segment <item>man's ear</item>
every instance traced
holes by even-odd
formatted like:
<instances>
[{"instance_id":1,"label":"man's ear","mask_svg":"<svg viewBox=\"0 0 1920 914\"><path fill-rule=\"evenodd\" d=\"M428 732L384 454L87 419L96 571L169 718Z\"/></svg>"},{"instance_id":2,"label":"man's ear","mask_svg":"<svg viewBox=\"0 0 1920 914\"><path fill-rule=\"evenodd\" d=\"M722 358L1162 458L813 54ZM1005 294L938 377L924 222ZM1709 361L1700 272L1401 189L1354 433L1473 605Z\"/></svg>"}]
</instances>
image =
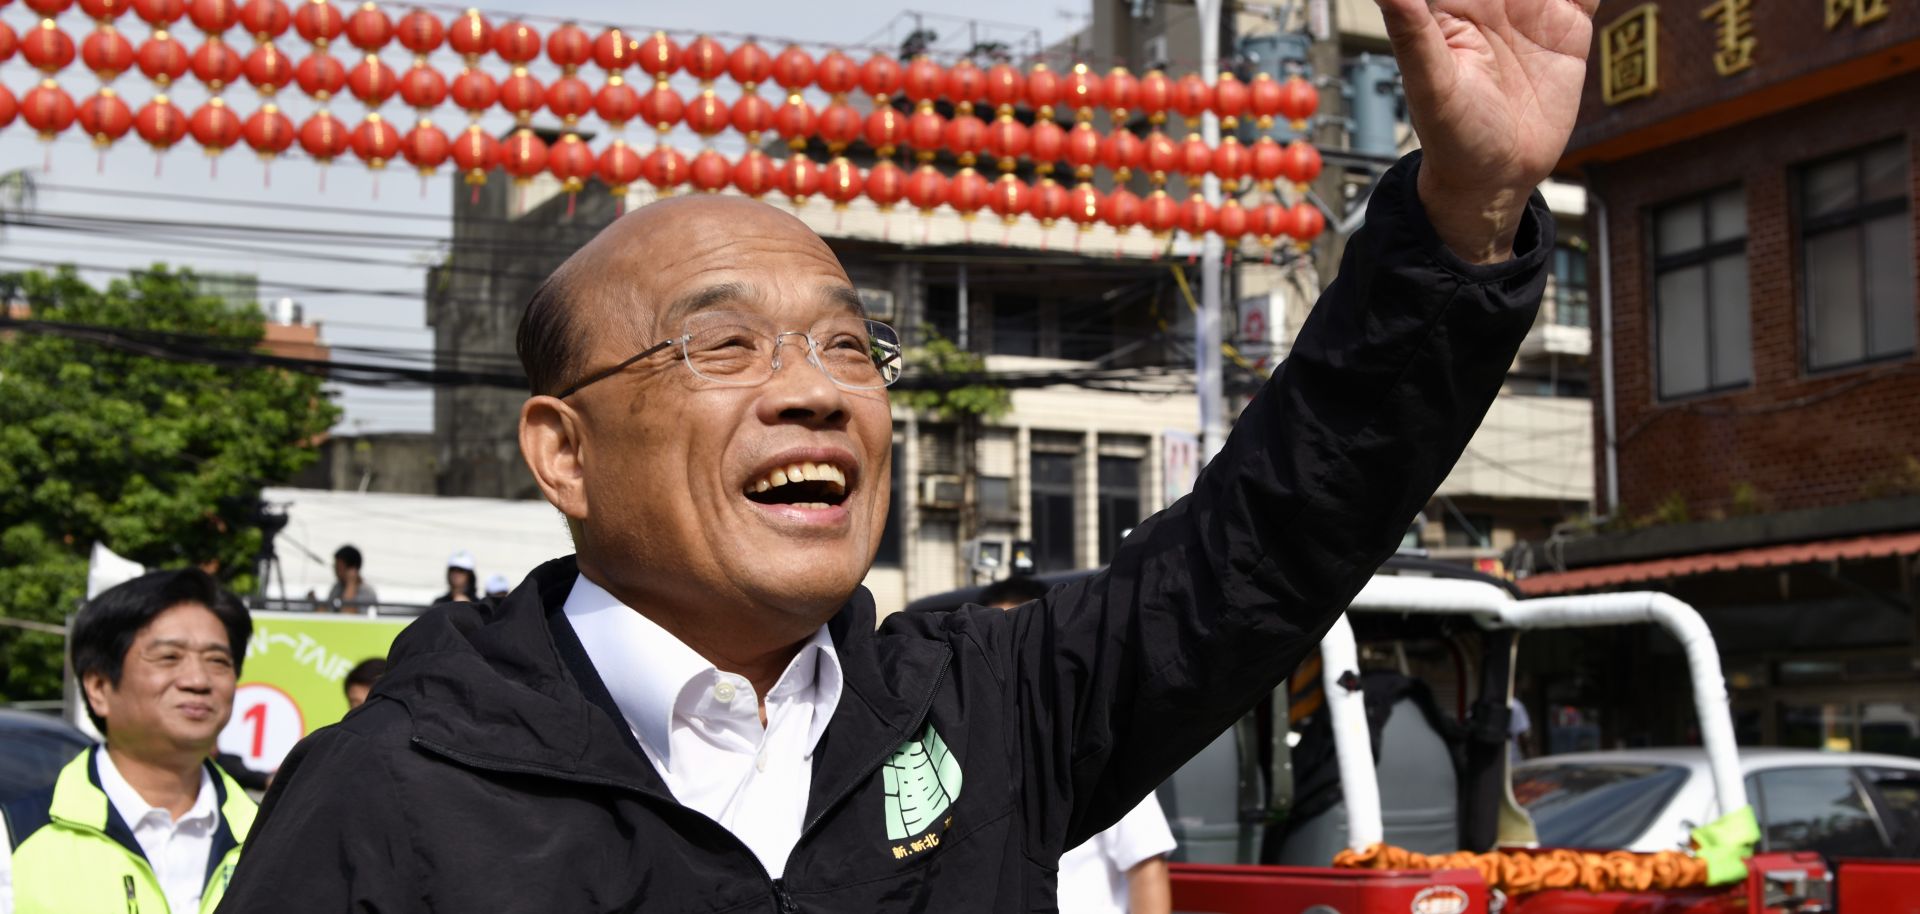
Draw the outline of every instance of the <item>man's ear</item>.
<instances>
[{"instance_id":1,"label":"man's ear","mask_svg":"<svg viewBox=\"0 0 1920 914\"><path fill-rule=\"evenodd\" d=\"M103 720L108 720L108 694L112 687L105 674L97 671L84 675L81 683L83 695L93 713Z\"/></svg>"},{"instance_id":2,"label":"man's ear","mask_svg":"<svg viewBox=\"0 0 1920 914\"><path fill-rule=\"evenodd\" d=\"M519 426L519 442L523 457L546 499L573 522L586 517L588 503L585 489L584 420L572 407L561 400L550 396L533 396L523 404Z\"/></svg>"}]
</instances>

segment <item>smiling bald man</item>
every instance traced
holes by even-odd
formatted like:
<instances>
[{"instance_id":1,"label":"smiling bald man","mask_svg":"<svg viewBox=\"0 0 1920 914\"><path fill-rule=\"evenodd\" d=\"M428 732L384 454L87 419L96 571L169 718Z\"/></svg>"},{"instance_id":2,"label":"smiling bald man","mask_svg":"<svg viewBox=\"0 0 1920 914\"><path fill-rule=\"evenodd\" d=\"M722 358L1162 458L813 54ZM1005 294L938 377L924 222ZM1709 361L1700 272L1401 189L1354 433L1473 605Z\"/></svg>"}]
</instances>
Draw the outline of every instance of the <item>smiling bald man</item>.
<instances>
[{"instance_id":1,"label":"smiling bald man","mask_svg":"<svg viewBox=\"0 0 1920 914\"><path fill-rule=\"evenodd\" d=\"M832 250L794 217L752 201L708 195L660 202L620 219L561 267L528 304L518 344L534 393L523 407L519 441L533 477L570 526L578 554L539 567L500 606L449 605L419 619L395 643L392 668L360 710L303 742L281 770L222 911L663 911L816 912L1053 910L1060 853L1110 826L1280 681L1311 648L1386 556L1466 446L1535 317L1552 243L1552 219L1532 191L1556 161L1571 130L1590 39L1590 0L1381 0L1424 148L1384 176L1342 265L1283 364L1186 497L1135 529L1106 571L1050 593L1039 608L894 615L880 625L862 586L888 513L891 425L886 389L903 370L895 332L866 319Z\"/></svg>"}]
</instances>

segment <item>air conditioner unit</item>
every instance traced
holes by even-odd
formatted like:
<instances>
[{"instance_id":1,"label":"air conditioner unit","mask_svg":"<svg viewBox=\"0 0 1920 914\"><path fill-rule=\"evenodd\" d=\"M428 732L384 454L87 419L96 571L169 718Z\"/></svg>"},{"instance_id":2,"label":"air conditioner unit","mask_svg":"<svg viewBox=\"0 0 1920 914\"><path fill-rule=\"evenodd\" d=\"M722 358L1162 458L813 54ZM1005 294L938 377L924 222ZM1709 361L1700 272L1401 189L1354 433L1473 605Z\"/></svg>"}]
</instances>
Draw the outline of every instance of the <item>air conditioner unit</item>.
<instances>
[{"instance_id":1,"label":"air conditioner unit","mask_svg":"<svg viewBox=\"0 0 1920 914\"><path fill-rule=\"evenodd\" d=\"M921 479L920 506L926 508L939 508L944 509L959 508L965 500L965 485L962 476L939 474L926 476Z\"/></svg>"},{"instance_id":2,"label":"air conditioner unit","mask_svg":"<svg viewBox=\"0 0 1920 914\"><path fill-rule=\"evenodd\" d=\"M857 288L856 292L861 301L869 319L887 322L895 320L895 295L890 289Z\"/></svg>"},{"instance_id":3,"label":"air conditioner unit","mask_svg":"<svg viewBox=\"0 0 1920 914\"><path fill-rule=\"evenodd\" d=\"M1144 69L1148 70L1165 68L1170 62L1168 55L1168 42L1165 34L1148 39L1145 43L1144 52Z\"/></svg>"}]
</instances>

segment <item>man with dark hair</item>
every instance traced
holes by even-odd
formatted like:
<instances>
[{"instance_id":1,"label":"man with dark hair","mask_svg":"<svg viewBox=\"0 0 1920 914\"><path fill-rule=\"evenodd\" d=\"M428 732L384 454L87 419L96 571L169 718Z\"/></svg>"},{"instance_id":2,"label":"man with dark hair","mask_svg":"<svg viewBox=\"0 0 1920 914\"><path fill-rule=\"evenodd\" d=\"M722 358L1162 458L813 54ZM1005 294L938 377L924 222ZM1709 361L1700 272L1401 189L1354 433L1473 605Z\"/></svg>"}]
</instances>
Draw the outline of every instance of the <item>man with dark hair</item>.
<instances>
[{"instance_id":1,"label":"man with dark hair","mask_svg":"<svg viewBox=\"0 0 1920 914\"><path fill-rule=\"evenodd\" d=\"M872 597L861 587L886 527L893 428L886 387L901 376L899 336L870 319L835 252L793 215L739 196L671 197L620 218L567 261L524 316L521 353L534 393L522 406L519 443L536 485L567 519L578 554L542 565L500 605L446 604L413 621L393 645L391 670L361 710L304 740L284 764L226 905L232 911L449 910L525 911L992 912L1053 908L1060 853L1107 829L1275 686L1333 624L1448 473L1499 391L1536 314L1553 248L1552 217L1534 190L1561 156L1577 110L1595 0L1381 0L1424 151L1406 157L1379 181L1337 278L1189 496L1137 527L1105 571L1050 591L1036 608L893 614L877 627Z\"/></svg>"},{"instance_id":2,"label":"man with dark hair","mask_svg":"<svg viewBox=\"0 0 1920 914\"><path fill-rule=\"evenodd\" d=\"M202 570L152 572L100 593L75 617L69 639L71 664L93 723L105 736L105 745L89 748L68 764L50 790L9 803L3 810L8 854L0 860L0 907L21 914L63 914L86 911L200 912L213 910L228 883L256 811L241 786L208 759L227 720L252 627L247 611Z\"/></svg>"},{"instance_id":3,"label":"man with dark hair","mask_svg":"<svg viewBox=\"0 0 1920 914\"><path fill-rule=\"evenodd\" d=\"M328 607L336 612L362 613L367 609L377 605L377 597L374 588L363 579L361 571L363 559L359 550L351 545L343 545L334 554L334 573L337 581L328 595Z\"/></svg>"},{"instance_id":4,"label":"man with dark hair","mask_svg":"<svg viewBox=\"0 0 1920 914\"><path fill-rule=\"evenodd\" d=\"M343 686L349 710L356 709L365 703L373 687L387 671L388 663L385 658L371 658L362 661L352 668L345 677Z\"/></svg>"}]
</instances>

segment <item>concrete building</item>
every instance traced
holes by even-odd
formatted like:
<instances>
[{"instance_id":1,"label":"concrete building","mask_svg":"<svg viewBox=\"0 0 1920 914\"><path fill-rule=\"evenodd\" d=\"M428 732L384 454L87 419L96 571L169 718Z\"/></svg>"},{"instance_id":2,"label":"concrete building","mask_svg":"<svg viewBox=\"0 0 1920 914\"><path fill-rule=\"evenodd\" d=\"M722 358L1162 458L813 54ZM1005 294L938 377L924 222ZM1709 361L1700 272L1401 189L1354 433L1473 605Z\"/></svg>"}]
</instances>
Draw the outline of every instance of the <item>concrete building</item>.
<instances>
[{"instance_id":1,"label":"concrete building","mask_svg":"<svg viewBox=\"0 0 1920 914\"><path fill-rule=\"evenodd\" d=\"M1920 753L1920 698L1915 575L1920 566L1920 393L1915 196L1920 180L1915 128L1920 118L1920 8L1871 0L1809 5L1623 3L1603 3L1580 121L1563 167L1584 177L1599 203L1591 215L1605 369L1595 388L1601 533L1543 548L1524 588L1541 594L1644 588L1667 590L1701 607L1720 640L1743 742ZM1608 665L1655 670L1669 644L1637 644ZM1602 700L1620 678L1586 670L1593 688L1568 690L1568 701ZM1646 739L1684 739L1689 721L1674 713Z\"/></svg>"}]
</instances>

